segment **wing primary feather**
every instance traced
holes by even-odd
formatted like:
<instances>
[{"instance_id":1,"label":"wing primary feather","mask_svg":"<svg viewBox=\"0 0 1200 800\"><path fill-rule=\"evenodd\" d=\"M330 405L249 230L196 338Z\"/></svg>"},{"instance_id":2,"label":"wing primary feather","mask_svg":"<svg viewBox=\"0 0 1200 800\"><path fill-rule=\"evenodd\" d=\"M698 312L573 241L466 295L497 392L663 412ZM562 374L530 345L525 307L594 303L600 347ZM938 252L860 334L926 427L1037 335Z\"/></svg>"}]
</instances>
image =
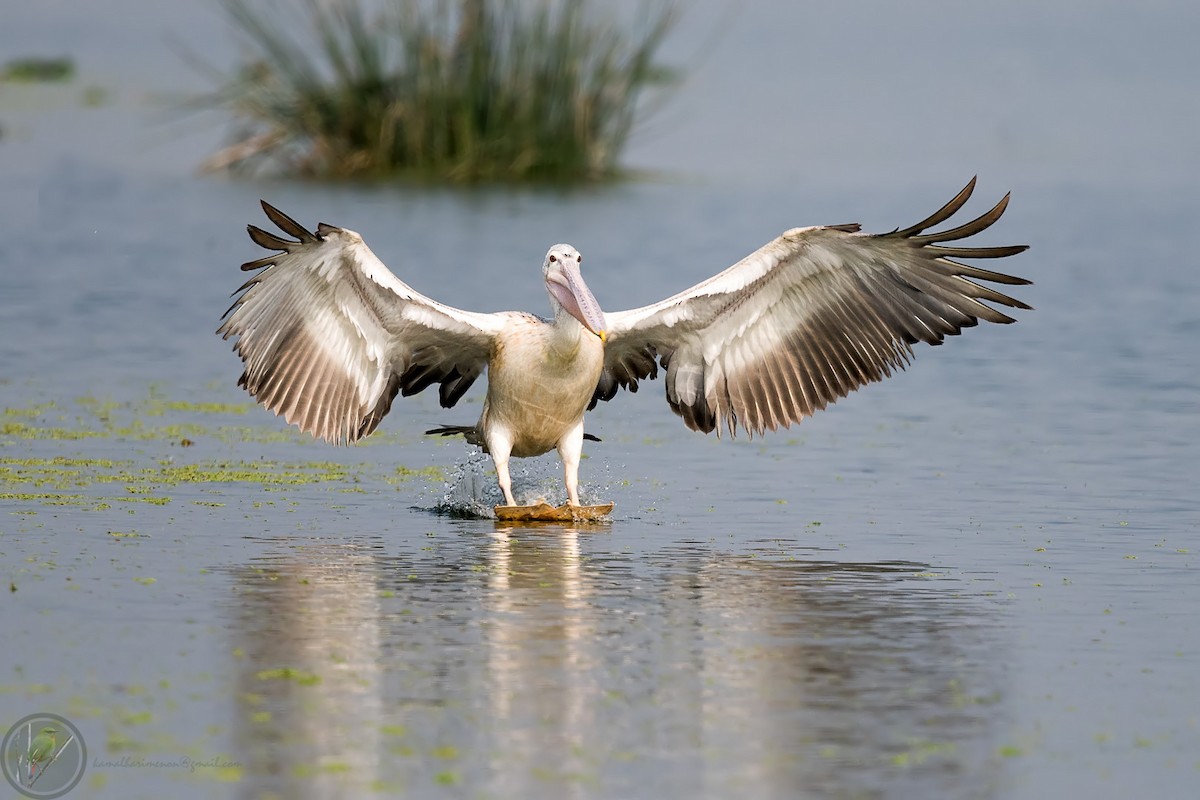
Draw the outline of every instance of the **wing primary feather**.
<instances>
[{"instance_id":1,"label":"wing primary feather","mask_svg":"<svg viewBox=\"0 0 1200 800\"><path fill-rule=\"evenodd\" d=\"M785 346L781 346L776 348L773 354L773 373L783 407L784 425L786 426L798 421L805 416L803 394L795 380L795 363L790 349Z\"/></svg>"},{"instance_id":2,"label":"wing primary feather","mask_svg":"<svg viewBox=\"0 0 1200 800\"><path fill-rule=\"evenodd\" d=\"M892 344L895 340L895 336L889 332L881 317L869 303L861 301L857 304L851 303L848 298L838 295L838 301L844 314L855 320L855 330L860 334L856 337L851 337L855 346L861 351L864 364L870 368L875 381L889 374L888 366L890 362L891 348L885 353L879 346L885 343Z\"/></svg>"},{"instance_id":3,"label":"wing primary feather","mask_svg":"<svg viewBox=\"0 0 1200 800\"><path fill-rule=\"evenodd\" d=\"M1011 193L1006 193L993 208L979 217L955 228L940 232L912 236L908 239L915 244L922 245L934 243L958 240L974 235L986 229L1000 219L1006 209L1009 202Z\"/></svg>"},{"instance_id":4,"label":"wing primary feather","mask_svg":"<svg viewBox=\"0 0 1200 800\"><path fill-rule=\"evenodd\" d=\"M320 385L326 366L324 360L316 358L309 352L307 358L294 353L289 360L283 363L273 380L273 394L277 397L269 403L263 401L265 405L276 413L281 414L289 424L297 424L304 431L311 433L309 419L312 413L313 398L321 398ZM317 391L309 390L315 386Z\"/></svg>"},{"instance_id":5,"label":"wing primary feather","mask_svg":"<svg viewBox=\"0 0 1200 800\"><path fill-rule=\"evenodd\" d=\"M325 386L332 382L328 374L332 365L326 362L321 364L319 370L315 376L315 391L310 395L309 410L309 419L310 429L313 434L327 442L337 444L329 437L328 424L334 404Z\"/></svg>"},{"instance_id":6,"label":"wing primary feather","mask_svg":"<svg viewBox=\"0 0 1200 800\"><path fill-rule=\"evenodd\" d=\"M331 415L337 401L336 395L329 392L325 387L331 383L328 374L332 365L322 363L316 375L315 392L309 397L307 405L310 415L310 423L313 435L331 444L337 444L336 440L332 438L329 431Z\"/></svg>"},{"instance_id":7,"label":"wing primary feather","mask_svg":"<svg viewBox=\"0 0 1200 800\"><path fill-rule=\"evenodd\" d=\"M217 329L216 333L226 340L233 334L230 316L244 301L245 297L237 297L221 317L222 322L221 326Z\"/></svg>"},{"instance_id":8,"label":"wing primary feather","mask_svg":"<svg viewBox=\"0 0 1200 800\"><path fill-rule=\"evenodd\" d=\"M245 354L251 356L251 360L247 362L247 372L251 390L267 408L278 414L277 399L276 395L282 383L281 378L286 377L294 365L292 360L287 358L287 349L295 335L295 330L291 329L280 333L264 347L253 351L248 348ZM262 353L256 358L255 353Z\"/></svg>"},{"instance_id":9,"label":"wing primary feather","mask_svg":"<svg viewBox=\"0 0 1200 800\"><path fill-rule=\"evenodd\" d=\"M742 406L742 425L749 438L753 439L755 434L762 435L764 428L764 416L754 384L747 380L738 380L736 390Z\"/></svg>"},{"instance_id":10,"label":"wing primary feather","mask_svg":"<svg viewBox=\"0 0 1200 800\"><path fill-rule=\"evenodd\" d=\"M816 364L817 374L825 386L825 391L821 393L823 400L828 401L832 400L843 395L841 378L834 365L835 360L830 351L825 320L820 315L812 322L813 335L808 338L809 344L809 351L812 355Z\"/></svg>"},{"instance_id":11,"label":"wing primary feather","mask_svg":"<svg viewBox=\"0 0 1200 800\"><path fill-rule=\"evenodd\" d=\"M294 242L283 239L260 228L250 223L247 227L248 233L252 241L265 249L270 250L289 252L300 243Z\"/></svg>"},{"instance_id":12,"label":"wing primary feather","mask_svg":"<svg viewBox=\"0 0 1200 800\"><path fill-rule=\"evenodd\" d=\"M305 390L318 365L318 361L309 352L304 359L295 359L297 366L292 373L286 376L286 381L291 388L291 402L284 403L279 410L284 415L286 420L291 423L301 404L302 398L306 396ZM302 372L300 364L305 365ZM282 375L281 381L285 379Z\"/></svg>"},{"instance_id":13,"label":"wing primary feather","mask_svg":"<svg viewBox=\"0 0 1200 800\"><path fill-rule=\"evenodd\" d=\"M995 303L1023 310L1032 310L1028 304L985 286L980 285L963 277L956 277L958 284L965 296Z\"/></svg>"},{"instance_id":14,"label":"wing primary feather","mask_svg":"<svg viewBox=\"0 0 1200 800\"><path fill-rule=\"evenodd\" d=\"M358 428L354 440L359 440L371 434L390 410L392 404L400 388L400 381L399 376L393 373L383 393L375 405L363 419Z\"/></svg>"},{"instance_id":15,"label":"wing primary feather","mask_svg":"<svg viewBox=\"0 0 1200 800\"><path fill-rule=\"evenodd\" d=\"M767 357L765 366L774 394L768 398L772 402L773 430L790 425L795 419L795 402L787 385L779 350L775 349Z\"/></svg>"},{"instance_id":16,"label":"wing primary feather","mask_svg":"<svg viewBox=\"0 0 1200 800\"><path fill-rule=\"evenodd\" d=\"M926 247L928 252L940 257L989 258L1003 258L1018 254L1029 249L1029 245L1021 245L986 247L945 247L929 243Z\"/></svg>"},{"instance_id":17,"label":"wing primary feather","mask_svg":"<svg viewBox=\"0 0 1200 800\"><path fill-rule=\"evenodd\" d=\"M807 368L802 349L795 343L789 341L788 358L791 368L790 378L797 390L799 407L804 415L809 416L815 411L814 397L812 388L807 379Z\"/></svg>"},{"instance_id":18,"label":"wing primary feather","mask_svg":"<svg viewBox=\"0 0 1200 800\"><path fill-rule=\"evenodd\" d=\"M338 444L349 443L348 435L342 433L349 427L348 422L353 418L356 424L361 417L361 405L356 387L353 382L348 382L343 379L335 384L334 390L336 401L332 406L327 427L330 440Z\"/></svg>"},{"instance_id":19,"label":"wing primary feather","mask_svg":"<svg viewBox=\"0 0 1200 800\"><path fill-rule=\"evenodd\" d=\"M960 263L947 258L938 258L932 262L932 266L939 272L943 274L968 277L1006 285L1031 285L1030 280Z\"/></svg>"},{"instance_id":20,"label":"wing primary feather","mask_svg":"<svg viewBox=\"0 0 1200 800\"><path fill-rule=\"evenodd\" d=\"M279 253L264 257L243 263L240 267L241 271L250 271L259 269L276 264L280 257Z\"/></svg>"},{"instance_id":21,"label":"wing primary feather","mask_svg":"<svg viewBox=\"0 0 1200 800\"><path fill-rule=\"evenodd\" d=\"M260 200L261 205L267 217L283 231L295 237L303 244L314 244L318 242L317 237L289 216L271 205L264 200Z\"/></svg>"},{"instance_id":22,"label":"wing primary feather","mask_svg":"<svg viewBox=\"0 0 1200 800\"><path fill-rule=\"evenodd\" d=\"M937 211L925 219L903 230L896 231L883 235L900 238L908 238L940 223L954 215L967 201L971 196L976 185L977 176L973 176L964 188L953 198Z\"/></svg>"},{"instance_id":23,"label":"wing primary feather","mask_svg":"<svg viewBox=\"0 0 1200 800\"><path fill-rule=\"evenodd\" d=\"M265 276L260 274L251 277L235 290L231 295L231 297L235 297L251 288L261 282ZM243 298L239 298L239 303Z\"/></svg>"},{"instance_id":24,"label":"wing primary feather","mask_svg":"<svg viewBox=\"0 0 1200 800\"><path fill-rule=\"evenodd\" d=\"M817 358L808 343L800 340L798 336L792 339L792 350L799 366L798 376L802 390L805 396L810 415L824 408L825 404L823 400L824 394L818 384L820 373L817 367Z\"/></svg>"},{"instance_id":25,"label":"wing primary feather","mask_svg":"<svg viewBox=\"0 0 1200 800\"><path fill-rule=\"evenodd\" d=\"M860 316L839 297L836 305L831 310L830 326L831 340L835 347L835 352L840 356L842 365L846 374L848 391L870 382L870 370L855 343L853 333L864 328Z\"/></svg>"},{"instance_id":26,"label":"wing primary feather","mask_svg":"<svg viewBox=\"0 0 1200 800\"><path fill-rule=\"evenodd\" d=\"M916 289L925 296L922 300L928 299L923 305L953 328L968 327L975 324L973 319L977 317L996 322L992 317L1001 313L972 298L971 293L963 290L968 288L983 289L967 282L956 280L957 286L947 286L925 275L915 274L909 277ZM934 304L940 304L941 308L934 308ZM944 330L945 333L951 333L951 330Z\"/></svg>"}]
</instances>

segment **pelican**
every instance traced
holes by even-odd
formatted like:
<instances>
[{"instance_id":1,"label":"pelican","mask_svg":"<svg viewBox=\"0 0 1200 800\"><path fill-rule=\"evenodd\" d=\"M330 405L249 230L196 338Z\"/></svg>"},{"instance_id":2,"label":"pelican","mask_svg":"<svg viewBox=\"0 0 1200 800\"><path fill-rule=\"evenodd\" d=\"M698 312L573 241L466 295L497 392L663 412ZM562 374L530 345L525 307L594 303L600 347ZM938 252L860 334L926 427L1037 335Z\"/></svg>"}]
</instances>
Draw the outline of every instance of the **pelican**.
<instances>
[{"instance_id":1,"label":"pelican","mask_svg":"<svg viewBox=\"0 0 1200 800\"><path fill-rule=\"evenodd\" d=\"M793 228L713 277L667 299L632 310L605 313L583 279L580 252L566 243L551 246L541 266L552 314L547 320L524 312L477 313L448 306L420 294L389 271L354 231L321 223L313 233L263 200L264 214L294 241L248 225L250 239L273 253L242 265L244 271L260 271L236 291L217 333L233 343L245 366L239 384L266 407L302 430L331 443L352 443L375 431L398 393L408 397L438 383L441 406L451 409L486 368L489 382L477 424L436 428L426 434L459 434L491 455L506 505L515 506L508 461L558 450L570 506L579 506L578 469L583 445L585 411L664 372L667 403L691 430L751 436L791 425L866 384L881 380L909 363L917 341L935 345L982 320L1007 324L1015 320L991 305L1030 310L1026 304L976 281L1022 286L1030 281L954 260L1004 258L1027 250L1025 245L983 247L948 245L988 229L1006 210L1009 194L979 218L940 232L926 232L956 214L975 190L974 178L951 201L917 224L882 234L863 234L858 224Z\"/></svg>"}]
</instances>

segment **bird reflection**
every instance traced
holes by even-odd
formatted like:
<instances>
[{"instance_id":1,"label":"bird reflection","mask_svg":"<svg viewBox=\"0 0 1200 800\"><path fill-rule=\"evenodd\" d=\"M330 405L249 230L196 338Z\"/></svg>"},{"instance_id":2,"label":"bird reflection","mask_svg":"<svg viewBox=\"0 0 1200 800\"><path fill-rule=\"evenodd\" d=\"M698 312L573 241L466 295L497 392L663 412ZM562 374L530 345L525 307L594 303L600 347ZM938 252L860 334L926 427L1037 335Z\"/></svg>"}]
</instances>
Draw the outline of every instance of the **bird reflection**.
<instances>
[{"instance_id":1,"label":"bird reflection","mask_svg":"<svg viewBox=\"0 0 1200 800\"><path fill-rule=\"evenodd\" d=\"M689 796L935 796L988 782L997 735L994 705L1003 695L1000 634L989 622L988 600L965 593L962 584L915 564L856 564L796 560L796 552L721 553L707 543L681 544L634 555L603 532L558 526L511 528L466 522L451 541L402 555L346 558L287 564L288 581L247 571L241 624L247 663L243 692L265 695L275 738L246 722L256 798L265 790L287 797L355 796L346 786L403 787L404 796L436 795L449 784L466 796L541 798ZM322 675L314 688L260 678L272 664L290 664Z\"/></svg>"},{"instance_id":2,"label":"bird reflection","mask_svg":"<svg viewBox=\"0 0 1200 800\"><path fill-rule=\"evenodd\" d=\"M492 622L487 628L485 656L492 724L503 731L506 751L537 754L532 773L544 777L559 772L572 773L571 764L588 745L588 732L594 728L596 709L592 706L599 693L588 608L596 586L583 576L578 529L568 528L542 533L536 528L497 527L487 551L489 562L486 608ZM526 772L504 768L504 758L498 759L488 786L499 797L528 797ZM562 796L575 797L580 787L566 786Z\"/></svg>"},{"instance_id":3,"label":"bird reflection","mask_svg":"<svg viewBox=\"0 0 1200 800\"><path fill-rule=\"evenodd\" d=\"M237 643L233 651L239 663L235 725L237 761L245 767L244 798L322 798L354 796L353 786L361 790L379 781L382 733L385 729L380 682L381 617L376 560L355 547L329 546L306 549L240 569Z\"/></svg>"}]
</instances>

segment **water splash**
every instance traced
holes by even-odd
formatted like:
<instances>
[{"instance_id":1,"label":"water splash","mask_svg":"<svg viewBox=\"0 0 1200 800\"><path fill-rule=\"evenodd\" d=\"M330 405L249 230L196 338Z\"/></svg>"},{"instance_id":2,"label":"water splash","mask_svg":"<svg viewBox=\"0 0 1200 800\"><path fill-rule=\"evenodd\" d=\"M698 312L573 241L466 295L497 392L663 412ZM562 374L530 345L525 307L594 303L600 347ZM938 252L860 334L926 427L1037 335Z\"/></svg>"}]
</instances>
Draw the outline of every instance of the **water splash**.
<instances>
[{"instance_id":1,"label":"water splash","mask_svg":"<svg viewBox=\"0 0 1200 800\"><path fill-rule=\"evenodd\" d=\"M464 458L455 464L432 508L435 513L456 517L475 518L494 518L494 506L504 504L490 456L472 448ZM509 463L514 497L518 505L531 505L544 502L557 506L567 501L560 463L554 458L515 459ZM580 500L584 505L605 502L610 488L611 478L609 464L605 461L596 464L594 460L589 466L604 476L604 485L596 486L580 483Z\"/></svg>"}]
</instances>

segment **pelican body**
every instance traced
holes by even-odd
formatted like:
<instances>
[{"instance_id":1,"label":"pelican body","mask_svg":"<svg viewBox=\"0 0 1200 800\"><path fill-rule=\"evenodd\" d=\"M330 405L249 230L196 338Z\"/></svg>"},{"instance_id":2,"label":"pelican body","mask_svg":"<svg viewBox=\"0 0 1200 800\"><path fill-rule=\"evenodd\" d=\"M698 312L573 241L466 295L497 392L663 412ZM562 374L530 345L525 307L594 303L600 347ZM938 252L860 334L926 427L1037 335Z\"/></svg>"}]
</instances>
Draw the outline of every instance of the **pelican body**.
<instances>
[{"instance_id":1,"label":"pelican body","mask_svg":"<svg viewBox=\"0 0 1200 800\"><path fill-rule=\"evenodd\" d=\"M241 266L257 274L240 287L217 332L233 343L245 366L239 385L290 424L332 443L351 443L373 432L398 394L408 396L438 383L441 406L452 408L486 368L489 383L480 418L474 426L445 426L426 433L462 435L491 454L505 503L514 506L508 460L559 451L570 506L578 506L578 476L586 410L664 372L667 404L694 431L751 435L795 424L855 389L907 366L917 341L935 345L982 320L1004 324L1016 321L993 306L1029 309L1028 305L976 281L1020 286L1030 281L955 260L1004 258L1024 251L1027 246L969 247L945 244L971 237L995 223L1007 208L1008 196L978 218L936 234L925 231L948 220L967 202L976 184L974 179L947 204L916 225L882 234L864 234L857 224L793 228L722 272L666 300L633 310L605 313L582 278L580 252L566 243L551 247L542 264L552 315L547 320L523 312L476 313L441 304L413 290L385 267L355 232L321 223L313 233L264 201L263 211L292 241L248 225L251 240L274 253Z\"/></svg>"},{"instance_id":2,"label":"pelican body","mask_svg":"<svg viewBox=\"0 0 1200 800\"><path fill-rule=\"evenodd\" d=\"M451 434L463 432L469 442L483 447L494 459L500 488L508 505L515 505L508 466L509 456L535 457L557 449L563 464L568 503L578 505L578 468L584 436L584 416L603 368L603 318L597 302L570 264L579 264L582 256L570 245L558 244L547 253L544 270L554 316L550 321L521 313L508 313L508 325L496 335L495 350L488 362L489 382L480 420L474 428L444 427L427 433ZM566 264L565 269L558 269L555 264Z\"/></svg>"}]
</instances>

